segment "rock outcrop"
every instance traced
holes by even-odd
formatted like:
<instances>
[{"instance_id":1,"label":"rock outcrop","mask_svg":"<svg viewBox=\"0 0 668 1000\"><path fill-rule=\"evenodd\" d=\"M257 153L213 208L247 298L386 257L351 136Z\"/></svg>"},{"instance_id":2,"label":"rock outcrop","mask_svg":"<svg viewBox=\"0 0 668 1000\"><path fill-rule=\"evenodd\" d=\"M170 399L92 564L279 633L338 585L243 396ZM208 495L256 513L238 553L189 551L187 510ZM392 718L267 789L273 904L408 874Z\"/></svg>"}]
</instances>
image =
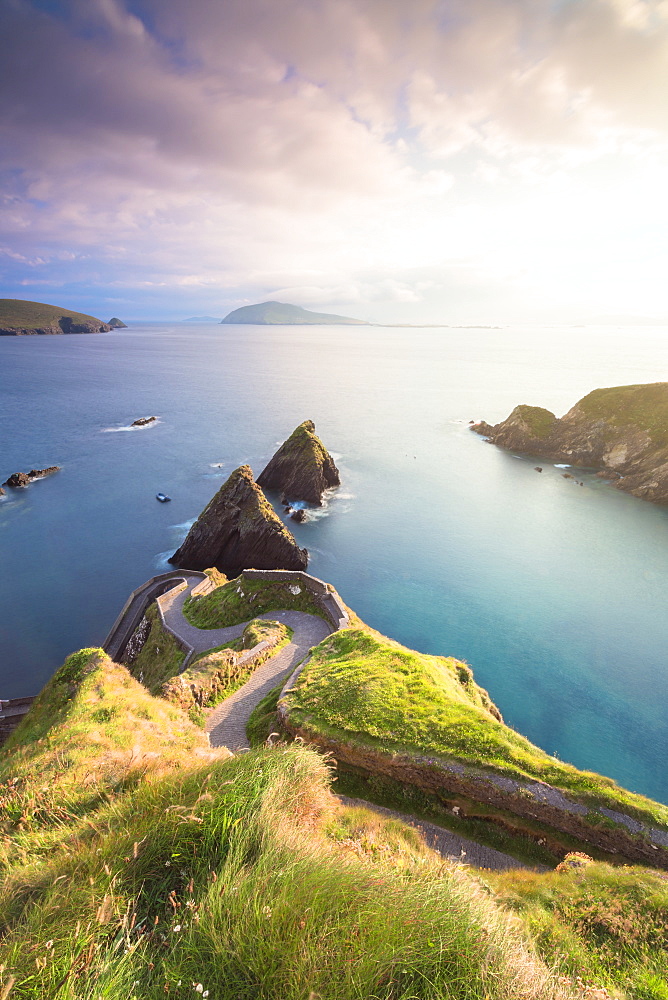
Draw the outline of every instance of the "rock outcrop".
<instances>
[{"instance_id":1,"label":"rock outcrop","mask_svg":"<svg viewBox=\"0 0 668 1000\"><path fill-rule=\"evenodd\" d=\"M28 473L21 472L12 474L3 484L12 488L24 488L37 479L41 478L61 470L57 465L40 470L32 470Z\"/></svg>"},{"instance_id":2,"label":"rock outcrop","mask_svg":"<svg viewBox=\"0 0 668 1000\"><path fill-rule=\"evenodd\" d=\"M517 406L507 419L493 426L482 421L471 428L500 447L575 466L600 470L616 488L656 503L668 503L668 383L654 383L598 389L588 394L560 419L544 408L524 405Z\"/></svg>"},{"instance_id":3,"label":"rock outcrop","mask_svg":"<svg viewBox=\"0 0 668 1000\"><path fill-rule=\"evenodd\" d=\"M138 418L132 422L131 426L145 426L158 420L156 416L148 416L150 417Z\"/></svg>"},{"instance_id":4,"label":"rock outcrop","mask_svg":"<svg viewBox=\"0 0 668 1000\"><path fill-rule=\"evenodd\" d=\"M335 464L325 447L315 433L315 426L312 420L307 420L300 424L278 450L258 478L257 482L264 489L280 491L284 494L287 502L300 500L318 506L322 505L322 497L325 491L340 484L340 476Z\"/></svg>"},{"instance_id":5,"label":"rock outcrop","mask_svg":"<svg viewBox=\"0 0 668 1000\"><path fill-rule=\"evenodd\" d=\"M190 530L185 540L169 561L180 567L199 570L214 566L232 579L245 568L302 570L306 568L308 557L307 550L299 548L293 536L277 516L253 477L251 468L246 465L235 470L209 503Z\"/></svg>"},{"instance_id":6,"label":"rock outcrop","mask_svg":"<svg viewBox=\"0 0 668 1000\"><path fill-rule=\"evenodd\" d=\"M117 317L112 317L108 322L108 326L112 329L116 329L127 328L127 324L126 324L121 320Z\"/></svg>"}]
</instances>

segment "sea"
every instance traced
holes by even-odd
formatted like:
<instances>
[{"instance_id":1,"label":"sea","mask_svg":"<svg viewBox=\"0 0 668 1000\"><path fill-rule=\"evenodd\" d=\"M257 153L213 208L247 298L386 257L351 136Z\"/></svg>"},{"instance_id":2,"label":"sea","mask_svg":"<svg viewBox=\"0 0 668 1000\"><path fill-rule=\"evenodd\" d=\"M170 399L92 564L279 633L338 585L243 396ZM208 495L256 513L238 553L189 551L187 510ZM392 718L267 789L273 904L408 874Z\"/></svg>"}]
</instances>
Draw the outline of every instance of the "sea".
<instances>
[{"instance_id":1,"label":"sea","mask_svg":"<svg viewBox=\"0 0 668 1000\"><path fill-rule=\"evenodd\" d=\"M410 647L467 661L510 725L559 759L611 776L626 787L668 803L668 672L666 630L668 618L668 510L624 494L589 472L569 470L495 448L469 430L469 420L499 421L518 403L538 404L561 414L596 387L668 380L668 329L659 327L507 327L497 329L257 326L145 323L107 334L0 338L0 482L14 472L59 465L63 471L0 498L0 698L36 694L72 650L102 643L131 589L169 567L167 562L208 500L236 467L247 462L257 474L296 425L310 417L340 468L343 483L311 521L289 527L310 553L309 572L332 583L366 623ZM134 419L155 415L157 422L132 429ZM172 497L170 504L156 502L159 490Z\"/></svg>"}]
</instances>

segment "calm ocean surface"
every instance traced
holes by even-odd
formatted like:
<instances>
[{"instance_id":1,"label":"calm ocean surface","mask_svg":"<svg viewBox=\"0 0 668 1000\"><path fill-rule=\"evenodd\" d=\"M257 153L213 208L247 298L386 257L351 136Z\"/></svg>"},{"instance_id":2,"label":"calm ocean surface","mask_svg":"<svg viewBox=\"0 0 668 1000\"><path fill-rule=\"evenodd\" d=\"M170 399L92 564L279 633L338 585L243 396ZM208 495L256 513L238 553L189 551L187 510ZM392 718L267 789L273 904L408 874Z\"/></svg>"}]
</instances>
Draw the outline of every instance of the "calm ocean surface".
<instances>
[{"instance_id":1,"label":"calm ocean surface","mask_svg":"<svg viewBox=\"0 0 668 1000\"><path fill-rule=\"evenodd\" d=\"M64 471L0 500L0 697L36 693L70 651L102 641L131 589L159 571L224 478L244 461L258 474L277 446L304 418L311 418L341 468L343 484L322 517L290 528L311 554L309 571L332 582L368 624L414 648L466 659L510 724L560 759L604 773L635 790L668 802L668 682L666 628L668 605L668 511L620 493L589 474L580 488L548 464L541 476L532 470L536 462L501 452L467 430L469 418L502 419L520 402L544 405L561 415L583 394L599 386L668 380L668 330L661 328L513 328L498 330L321 328L138 324L127 330L91 336L0 338L0 482L13 472L59 464ZM143 430L123 430L137 417L156 414L161 422ZM157 490L174 498L169 505L155 502Z\"/></svg>"}]
</instances>

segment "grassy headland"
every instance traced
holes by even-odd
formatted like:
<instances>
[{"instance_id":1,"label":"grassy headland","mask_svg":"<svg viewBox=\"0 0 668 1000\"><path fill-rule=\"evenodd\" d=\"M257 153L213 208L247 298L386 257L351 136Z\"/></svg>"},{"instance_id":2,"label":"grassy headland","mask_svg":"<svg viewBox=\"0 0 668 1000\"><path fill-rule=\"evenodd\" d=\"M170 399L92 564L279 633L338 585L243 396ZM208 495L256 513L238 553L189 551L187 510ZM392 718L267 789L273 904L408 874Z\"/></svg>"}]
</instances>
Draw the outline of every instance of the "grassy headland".
<instances>
[{"instance_id":1,"label":"grassy headland","mask_svg":"<svg viewBox=\"0 0 668 1000\"><path fill-rule=\"evenodd\" d=\"M92 325L98 327L107 325L95 317L63 308L58 306L28 300L12 299L0 299L0 330L22 330L58 328L62 320L69 320L71 325L76 327Z\"/></svg>"},{"instance_id":2,"label":"grassy headland","mask_svg":"<svg viewBox=\"0 0 668 1000\"><path fill-rule=\"evenodd\" d=\"M424 760L429 768L462 764L520 782L543 782L564 792L572 800L588 806L603 806L629 814L644 822L668 829L668 807L622 789L611 779L559 762L493 716L488 694L476 686L469 667L450 658L430 656L410 650L362 625L331 635L321 643L282 701L291 728L347 747L377 751L389 758L403 755ZM602 816L596 821L592 815L592 822L614 823Z\"/></svg>"}]
</instances>

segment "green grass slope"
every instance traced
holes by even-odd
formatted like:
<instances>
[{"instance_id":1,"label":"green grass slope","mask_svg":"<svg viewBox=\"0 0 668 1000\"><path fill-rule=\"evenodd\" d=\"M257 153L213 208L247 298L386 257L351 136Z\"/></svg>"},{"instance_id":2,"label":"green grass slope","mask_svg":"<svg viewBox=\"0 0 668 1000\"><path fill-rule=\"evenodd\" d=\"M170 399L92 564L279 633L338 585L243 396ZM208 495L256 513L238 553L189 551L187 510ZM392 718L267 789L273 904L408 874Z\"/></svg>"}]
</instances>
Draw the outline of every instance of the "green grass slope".
<instances>
[{"instance_id":1,"label":"green grass slope","mask_svg":"<svg viewBox=\"0 0 668 1000\"><path fill-rule=\"evenodd\" d=\"M364 321L338 315L313 312L292 304L271 301L238 308L227 315L220 323L225 324L289 325L369 325Z\"/></svg>"},{"instance_id":2,"label":"green grass slope","mask_svg":"<svg viewBox=\"0 0 668 1000\"><path fill-rule=\"evenodd\" d=\"M491 715L488 694L476 685L469 667L453 659L417 653L361 625L332 635L319 645L283 701L291 725L317 735L363 748L368 747L390 755L398 753L460 762L522 781L530 779L546 782L589 805L603 805L668 828L668 808L620 787L612 780L558 761Z\"/></svg>"},{"instance_id":3,"label":"green grass slope","mask_svg":"<svg viewBox=\"0 0 668 1000\"><path fill-rule=\"evenodd\" d=\"M617 427L633 426L648 432L656 445L668 446L668 381L650 384L641 384L598 389L591 392L576 404L575 410L593 419L602 419Z\"/></svg>"},{"instance_id":4,"label":"green grass slope","mask_svg":"<svg viewBox=\"0 0 668 1000\"><path fill-rule=\"evenodd\" d=\"M0 754L0 996L5 1000L153 1000L200 997L212 1000L523 1000L666 1000L666 882L657 872L600 865L545 874L477 875L432 855L412 829L359 808L342 807L331 797L329 762L302 745L265 747L235 757L206 748L203 735L177 710L155 697L99 650L82 650L67 659ZM462 684L456 665L448 684ZM484 703L484 696L472 688L470 698Z\"/></svg>"},{"instance_id":5,"label":"green grass slope","mask_svg":"<svg viewBox=\"0 0 668 1000\"><path fill-rule=\"evenodd\" d=\"M321 820L330 808L327 767L317 755L302 748L259 751L138 784L98 810L92 822L38 864L23 856L5 879L0 893L0 990L14 998L149 1000L203 996L218 1000L305 1000L310 996L356 1000L374 997L390 1000L466 998L473 1000L555 1000L568 994L536 955L520 925L459 869L406 851L398 865L395 851L365 851L358 815L350 824L334 823L334 837L327 839ZM360 844L360 854L348 849L354 836Z\"/></svg>"},{"instance_id":6,"label":"green grass slope","mask_svg":"<svg viewBox=\"0 0 668 1000\"><path fill-rule=\"evenodd\" d=\"M0 329L36 329L57 326L61 318L66 317L71 319L74 324L91 324L103 325L103 321L87 314L80 313L57 306L27 300L13 299L0 299Z\"/></svg>"}]
</instances>

